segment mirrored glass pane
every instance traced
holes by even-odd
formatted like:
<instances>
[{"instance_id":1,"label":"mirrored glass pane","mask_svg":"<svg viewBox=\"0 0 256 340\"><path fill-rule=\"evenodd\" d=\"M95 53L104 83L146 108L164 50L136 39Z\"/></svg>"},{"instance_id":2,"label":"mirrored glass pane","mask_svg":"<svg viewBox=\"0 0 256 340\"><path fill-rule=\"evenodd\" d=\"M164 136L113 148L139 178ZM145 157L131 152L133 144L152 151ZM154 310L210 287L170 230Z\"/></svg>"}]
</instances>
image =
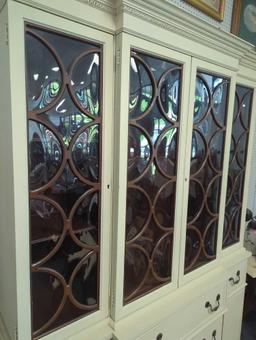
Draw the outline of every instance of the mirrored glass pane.
<instances>
[{"instance_id":1,"label":"mirrored glass pane","mask_svg":"<svg viewBox=\"0 0 256 340\"><path fill-rule=\"evenodd\" d=\"M180 100L179 96L180 94L180 88L181 72L180 68L176 69L172 69L167 71L161 78L158 86L160 93L159 98L159 102L161 106L162 110L166 116L168 118L174 122L178 120Z\"/></svg>"},{"instance_id":2,"label":"mirrored glass pane","mask_svg":"<svg viewBox=\"0 0 256 340\"><path fill-rule=\"evenodd\" d=\"M27 63L27 101L28 111L45 109L58 95L62 84L62 76L60 67L52 49L50 48L34 35L26 34L26 52L27 58L26 60L29 65Z\"/></svg>"},{"instance_id":3,"label":"mirrored glass pane","mask_svg":"<svg viewBox=\"0 0 256 340\"><path fill-rule=\"evenodd\" d=\"M145 133L140 129L131 125L129 128L128 145L128 176L129 180L135 179L140 176L144 172L148 165L151 155L151 150L149 141Z\"/></svg>"},{"instance_id":4,"label":"mirrored glass pane","mask_svg":"<svg viewBox=\"0 0 256 340\"><path fill-rule=\"evenodd\" d=\"M141 116L149 107L152 101L153 97L153 81L152 76L147 64L136 55L131 57L130 78L130 88L129 109L131 118L137 118Z\"/></svg>"},{"instance_id":5,"label":"mirrored glass pane","mask_svg":"<svg viewBox=\"0 0 256 340\"><path fill-rule=\"evenodd\" d=\"M41 272L33 272L31 277L33 300L33 331L37 334L39 330L44 329L47 324L52 322L58 315L64 301L65 301L64 290L64 285L62 281L59 276L54 274L50 271L43 271Z\"/></svg>"},{"instance_id":6,"label":"mirrored glass pane","mask_svg":"<svg viewBox=\"0 0 256 340\"><path fill-rule=\"evenodd\" d=\"M72 150L72 158L75 166L78 170L81 175L87 179L95 182L98 181L99 175L99 125L92 125L86 129L79 135L74 144Z\"/></svg>"},{"instance_id":7,"label":"mirrored glass pane","mask_svg":"<svg viewBox=\"0 0 256 340\"><path fill-rule=\"evenodd\" d=\"M100 70L99 65L100 61L100 57L99 53L89 53L84 56L76 62L72 71L71 78L71 84L76 97L79 102L84 110L95 116L99 115L100 108L99 105L99 94L100 90L99 86L100 74Z\"/></svg>"},{"instance_id":8,"label":"mirrored glass pane","mask_svg":"<svg viewBox=\"0 0 256 340\"><path fill-rule=\"evenodd\" d=\"M124 303L127 303L171 281L172 275L173 232L174 226L177 164L177 160L179 137L180 100L180 86L182 74L181 66L160 58L133 51L131 55L129 119L128 148L128 173L126 223L126 248L124 294Z\"/></svg>"},{"instance_id":9,"label":"mirrored glass pane","mask_svg":"<svg viewBox=\"0 0 256 340\"><path fill-rule=\"evenodd\" d=\"M64 144L68 147L72 139L78 130L82 127L90 123L94 120L81 111L73 102L69 94L67 89L66 89L56 105L51 109L44 113L39 115L49 122L58 132L62 138Z\"/></svg>"},{"instance_id":10,"label":"mirrored glass pane","mask_svg":"<svg viewBox=\"0 0 256 340\"><path fill-rule=\"evenodd\" d=\"M81 242L90 246L94 246L98 244L98 240L99 210L99 195L97 191L92 193L87 193L84 197L79 205L75 210L74 215L72 221L72 229L76 238Z\"/></svg>"},{"instance_id":11,"label":"mirrored glass pane","mask_svg":"<svg viewBox=\"0 0 256 340\"><path fill-rule=\"evenodd\" d=\"M98 310L100 302L99 290L100 270L100 217L101 149L101 90L102 86L101 67L101 47L78 38L52 31L26 25L26 50L28 141L29 177L30 197L30 233L32 282L31 282L33 338L42 337L58 328Z\"/></svg>"},{"instance_id":12,"label":"mirrored glass pane","mask_svg":"<svg viewBox=\"0 0 256 340\"><path fill-rule=\"evenodd\" d=\"M223 249L238 242L240 238L240 226L243 221L241 221L241 208L243 200L244 179L245 175L250 124L251 116L253 90L242 86L236 85L236 96L233 116L232 135L232 141L230 149L230 157L228 175L229 173L229 179L227 185L226 207L225 209L226 225L223 234Z\"/></svg>"},{"instance_id":13,"label":"mirrored glass pane","mask_svg":"<svg viewBox=\"0 0 256 340\"><path fill-rule=\"evenodd\" d=\"M48 201L40 199L32 199L30 202L30 214L31 234L32 256L32 262L34 263L39 261L47 256L57 249L60 240L64 230L64 221L61 212L58 208Z\"/></svg>"},{"instance_id":14,"label":"mirrored glass pane","mask_svg":"<svg viewBox=\"0 0 256 340\"><path fill-rule=\"evenodd\" d=\"M59 169L61 165L62 161L62 149L60 144L54 133L44 125L31 120L29 122L29 137L28 141L29 153L29 169L30 189L35 190L41 187L46 184L55 176Z\"/></svg>"},{"instance_id":15,"label":"mirrored glass pane","mask_svg":"<svg viewBox=\"0 0 256 340\"><path fill-rule=\"evenodd\" d=\"M221 185L222 181L223 161L226 131L227 108L228 102L229 84L229 80L209 74L197 72L194 108L194 121L192 134L191 147L190 178L188 200L187 227L185 262L184 272L187 273L211 261L216 258L217 234Z\"/></svg>"}]
</instances>

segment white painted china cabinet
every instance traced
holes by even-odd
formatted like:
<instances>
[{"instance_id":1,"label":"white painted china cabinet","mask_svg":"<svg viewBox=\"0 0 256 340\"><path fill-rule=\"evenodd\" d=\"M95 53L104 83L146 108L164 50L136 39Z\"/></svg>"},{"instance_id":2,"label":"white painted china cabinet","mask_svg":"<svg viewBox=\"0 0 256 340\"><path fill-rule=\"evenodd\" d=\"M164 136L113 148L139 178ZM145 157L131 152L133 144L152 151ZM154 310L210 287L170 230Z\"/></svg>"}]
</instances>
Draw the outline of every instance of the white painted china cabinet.
<instances>
[{"instance_id":1,"label":"white painted china cabinet","mask_svg":"<svg viewBox=\"0 0 256 340\"><path fill-rule=\"evenodd\" d=\"M164 0L55 0L0 0L0 29L1 122L0 131L0 152L1 158L0 181L1 192L0 213L0 332L3 339L88 340L114 339L119 340L240 340L240 334L248 252L243 248L243 239L255 118L256 56L253 46L186 13Z\"/></svg>"}]
</instances>

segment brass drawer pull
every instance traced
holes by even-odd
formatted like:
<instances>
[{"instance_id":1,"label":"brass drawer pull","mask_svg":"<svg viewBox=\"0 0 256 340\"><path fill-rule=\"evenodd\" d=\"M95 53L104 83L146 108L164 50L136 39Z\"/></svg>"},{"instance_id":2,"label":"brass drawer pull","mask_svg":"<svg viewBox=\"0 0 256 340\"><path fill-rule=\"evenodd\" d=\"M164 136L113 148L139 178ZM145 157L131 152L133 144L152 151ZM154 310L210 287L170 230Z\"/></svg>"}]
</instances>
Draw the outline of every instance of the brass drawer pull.
<instances>
[{"instance_id":1,"label":"brass drawer pull","mask_svg":"<svg viewBox=\"0 0 256 340\"><path fill-rule=\"evenodd\" d=\"M156 340L161 340L163 338L163 334L161 333L159 333L156 338Z\"/></svg>"},{"instance_id":2,"label":"brass drawer pull","mask_svg":"<svg viewBox=\"0 0 256 340\"><path fill-rule=\"evenodd\" d=\"M240 270L238 270L236 274L237 278L238 279L235 279L232 277L229 278L229 282L230 282L234 285L238 284L239 283L241 279L240 274Z\"/></svg>"},{"instance_id":3,"label":"brass drawer pull","mask_svg":"<svg viewBox=\"0 0 256 340\"><path fill-rule=\"evenodd\" d=\"M216 297L216 305L214 308L212 305L208 300L205 304L205 308L209 309L210 312L215 312L219 309L220 305L220 295L219 293Z\"/></svg>"}]
</instances>

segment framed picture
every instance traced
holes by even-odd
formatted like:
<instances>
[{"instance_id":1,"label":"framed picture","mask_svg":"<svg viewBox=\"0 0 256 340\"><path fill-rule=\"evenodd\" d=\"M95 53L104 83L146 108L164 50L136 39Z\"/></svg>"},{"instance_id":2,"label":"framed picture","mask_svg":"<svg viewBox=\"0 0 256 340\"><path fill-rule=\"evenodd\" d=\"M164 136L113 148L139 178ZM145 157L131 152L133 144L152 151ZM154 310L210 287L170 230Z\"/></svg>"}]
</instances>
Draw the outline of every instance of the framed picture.
<instances>
[{"instance_id":1,"label":"framed picture","mask_svg":"<svg viewBox=\"0 0 256 340\"><path fill-rule=\"evenodd\" d=\"M233 11L232 19L231 32L237 35L247 41L255 45L256 45L256 0L234 0Z\"/></svg>"},{"instance_id":2,"label":"framed picture","mask_svg":"<svg viewBox=\"0 0 256 340\"><path fill-rule=\"evenodd\" d=\"M219 21L223 21L224 17L225 0L186 0L186 2L197 8L208 15Z\"/></svg>"}]
</instances>

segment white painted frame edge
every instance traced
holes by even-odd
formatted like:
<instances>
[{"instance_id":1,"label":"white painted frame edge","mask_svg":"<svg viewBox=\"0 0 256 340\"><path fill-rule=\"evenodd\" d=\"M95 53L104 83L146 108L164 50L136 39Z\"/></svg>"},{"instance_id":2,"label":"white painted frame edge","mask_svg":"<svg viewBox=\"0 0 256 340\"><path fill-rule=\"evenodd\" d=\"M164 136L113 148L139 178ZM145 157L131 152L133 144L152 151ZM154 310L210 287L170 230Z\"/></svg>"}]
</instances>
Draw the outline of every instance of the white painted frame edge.
<instances>
[{"instance_id":1,"label":"white painted frame edge","mask_svg":"<svg viewBox=\"0 0 256 340\"><path fill-rule=\"evenodd\" d=\"M117 210L114 223L116 229L112 234L117 236L114 242L117 249L115 268L113 275L114 287L112 293L112 317L116 321L171 292L177 288L178 280L180 233L181 210L183 190L182 188L183 176L183 164L184 160L183 155L185 151L186 123L186 114L188 107L190 72L191 57L161 46L156 45L125 33L120 33L117 42L117 49L121 54L120 63L117 67L117 73L123 77L117 81L116 88L117 88L116 95L117 102L116 119L117 125L116 130L120 131L120 139L115 142L117 158L115 163L119 168L115 169L115 177L118 177L116 185L118 192L114 205ZM183 69L181 95L181 116L179 146L178 166L177 175L176 198L174 238L172 277L172 282L147 294L124 306L123 305L124 258L125 240L126 193L127 187L127 176L128 120L129 84L130 62L130 53L131 49L135 49L145 53L169 60L183 65Z\"/></svg>"},{"instance_id":2,"label":"white painted frame edge","mask_svg":"<svg viewBox=\"0 0 256 340\"><path fill-rule=\"evenodd\" d=\"M186 154L185 159L190 159L193 119L194 101L194 97L197 71L213 74L229 78L230 82L229 94L227 106L227 113L226 130L223 165L223 174L222 178L218 227L218 236L216 252L216 259L184 275L185 250L186 242L187 216L189 187L190 167L190 162L185 163L185 175L184 179L185 181L183 198L184 196L183 206L184 212L182 224L180 259L181 257L179 276L179 285L181 286L206 273L210 270L216 267L219 263L220 252L222 239L223 225L227 180L227 176L229 157L229 149L231 137L233 110L234 105L233 101L235 90L236 73L217 65L200 60L196 58L192 58L191 80L190 87L190 101L188 115L187 129Z\"/></svg>"},{"instance_id":3,"label":"white painted frame edge","mask_svg":"<svg viewBox=\"0 0 256 340\"><path fill-rule=\"evenodd\" d=\"M11 79L12 107L12 119L17 124L13 124L13 145L19 145L19 150L16 146L13 151L15 202L15 215L17 282L18 310L18 330L20 339L29 339L31 335L30 306L30 273L29 244L29 218L28 195L28 175L27 142L27 124L25 78L24 22L39 24L74 36L78 36L101 44L103 48L103 105L102 158L102 196L101 203L102 207L101 220L101 240L105 240L101 243L101 255L100 262L101 268L100 291L100 306L99 310L60 329L43 337L43 339L51 340L64 339L108 317L109 312L108 308L109 302L110 278L110 237L111 215L111 200L112 190L107 189L108 183L112 188L112 139L109 131L112 127L113 95L112 88L107 86L107 82L113 82L113 36L41 11L11 1L9 5L9 32Z\"/></svg>"},{"instance_id":4,"label":"white painted frame edge","mask_svg":"<svg viewBox=\"0 0 256 340\"><path fill-rule=\"evenodd\" d=\"M248 139L247 153L246 168L244 181L243 198L240 223L240 239L237 243L221 250L224 257L232 253L239 248L243 247L244 240L245 226L246 225L245 220L248 199L249 187L249 181L251 174L251 168L253 156L253 150L254 138L256 126L256 82L243 77L240 73L237 79L236 85L239 85L253 89L252 108L250 124L249 141Z\"/></svg>"}]
</instances>

